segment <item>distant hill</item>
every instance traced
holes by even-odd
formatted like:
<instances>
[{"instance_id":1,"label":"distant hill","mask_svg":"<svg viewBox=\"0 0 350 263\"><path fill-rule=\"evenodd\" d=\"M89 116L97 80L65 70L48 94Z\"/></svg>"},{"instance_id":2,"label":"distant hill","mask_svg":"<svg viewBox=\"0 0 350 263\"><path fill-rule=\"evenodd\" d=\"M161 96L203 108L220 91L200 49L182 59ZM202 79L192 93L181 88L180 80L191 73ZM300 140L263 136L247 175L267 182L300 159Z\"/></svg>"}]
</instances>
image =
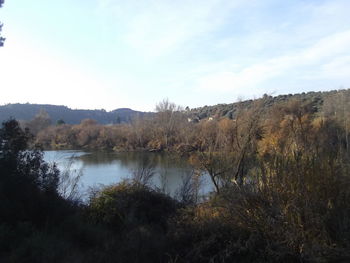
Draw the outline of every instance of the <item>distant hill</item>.
<instances>
[{"instance_id":1,"label":"distant hill","mask_svg":"<svg viewBox=\"0 0 350 263\"><path fill-rule=\"evenodd\" d=\"M84 119L93 119L102 124L106 124L129 123L133 118L138 117L143 118L151 116L156 113L148 112L143 112L137 111L127 108L121 108L110 111L100 110L89 110L71 109L65 106L52 105L46 104L9 104L0 106L0 123L12 117L18 120L30 121L41 111L45 111L50 117L53 124L62 119L66 124L79 124ZM186 111L187 116L192 119L200 121L200 120L208 118L220 118L225 117L233 119L239 108L248 108L257 100L247 100L228 104L219 104L211 106L205 106L196 108ZM350 94L350 89L345 90L337 90L322 92L312 92L273 96L264 95L265 107L269 107L278 103L285 102L292 99L311 101L316 111L320 110L323 104L323 101L328 97L333 96L339 93Z\"/></svg>"},{"instance_id":2,"label":"distant hill","mask_svg":"<svg viewBox=\"0 0 350 263\"><path fill-rule=\"evenodd\" d=\"M219 104L211 106L207 106L190 109L187 113L190 118L198 120L209 118L219 118L226 117L231 119L235 118L236 113L239 108L248 108L257 100L247 100L228 104ZM285 102L289 100L295 99L312 102L315 111L319 111L321 108L325 99L326 98L335 95L339 93L344 93L350 94L350 89L345 90L337 90L322 92L311 92L295 94L282 95L276 96L272 96L264 95L263 99L265 99L265 107L269 107L278 103Z\"/></svg>"},{"instance_id":3,"label":"distant hill","mask_svg":"<svg viewBox=\"0 0 350 263\"><path fill-rule=\"evenodd\" d=\"M92 119L96 120L99 124L108 124L125 123L130 122L134 117L138 116L142 118L153 113L136 111L128 108L122 108L114 110L109 112L104 110L89 110L71 109L65 106L52 105L46 104L22 104L16 103L18 104L8 104L0 106L0 121L2 122L12 117L18 120L22 120L27 121L31 120L41 111L47 112L51 119L53 124L59 120L63 120L66 124L76 124L80 123L84 119Z\"/></svg>"}]
</instances>

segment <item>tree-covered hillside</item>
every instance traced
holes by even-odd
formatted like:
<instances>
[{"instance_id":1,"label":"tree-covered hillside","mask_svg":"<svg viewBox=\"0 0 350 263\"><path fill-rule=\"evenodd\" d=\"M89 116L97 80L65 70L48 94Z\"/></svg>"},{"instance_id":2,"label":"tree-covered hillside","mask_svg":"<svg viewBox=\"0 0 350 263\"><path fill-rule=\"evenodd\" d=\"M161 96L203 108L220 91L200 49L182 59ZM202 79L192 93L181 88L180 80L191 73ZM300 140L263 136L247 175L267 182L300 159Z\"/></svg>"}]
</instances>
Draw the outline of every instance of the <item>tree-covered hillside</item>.
<instances>
[{"instance_id":1,"label":"tree-covered hillside","mask_svg":"<svg viewBox=\"0 0 350 263\"><path fill-rule=\"evenodd\" d=\"M75 109L71 109L65 106L61 106L45 104L28 104L30 103L22 104L17 103L15 104L9 104L0 106L0 122L7 120L11 117L20 120L28 121L34 119L36 115L43 111L47 113L51 119L52 123L56 123L57 121L62 120L68 124L76 124L80 123L84 119L92 119L96 120L99 124L112 124L129 122L137 116L142 117L150 113L141 112L126 108L117 109L112 111L108 112L102 109L88 110Z\"/></svg>"},{"instance_id":2,"label":"tree-covered hillside","mask_svg":"<svg viewBox=\"0 0 350 263\"><path fill-rule=\"evenodd\" d=\"M246 100L229 104L220 104L212 106L206 106L192 109L187 112L193 119L200 120L207 118L217 118L226 117L234 120L236 114L240 108L250 108L256 100ZM350 94L350 90L332 90L334 91L318 92L310 92L306 93L282 95L274 96L264 95L262 99L264 99L266 108L279 103L286 102L293 99L311 102L313 105L315 110L318 111L320 110L325 100L334 96L341 93L345 94Z\"/></svg>"},{"instance_id":3,"label":"tree-covered hillside","mask_svg":"<svg viewBox=\"0 0 350 263\"><path fill-rule=\"evenodd\" d=\"M127 108L120 108L109 112L102 109L89 110L75 109L71 109L65 106L42 104L29 104L31 103L21 104L17 103L15 104L8 104L0 106L0 121L6 121L11 117L19 120L28 121L33 120L36 116L42 112L46 112L49 116L52 124L56 123L63 120L65 124L78 124L85 119L91 119L95 120L100 124L109 124L130 123L136 117L144 118L152 116L155 113L149 112L143 112L137 111ZM219 118L226 117L233 120L238 111L243 108L249 109L253 105L256 100L246 100L227 104L219 104L211 106L205 106L186 110L185 113L190 119L198 121L209 118ZM312 102L315 111L320 111L324 101L338 94L350 94L350 90L334 90L325 92L310 92L306 93L271 96L266 95L261 99L265 99L265 107L268 108L276 104L286 102L293 99L304 101Z\"/></svg>"}]
</instances>

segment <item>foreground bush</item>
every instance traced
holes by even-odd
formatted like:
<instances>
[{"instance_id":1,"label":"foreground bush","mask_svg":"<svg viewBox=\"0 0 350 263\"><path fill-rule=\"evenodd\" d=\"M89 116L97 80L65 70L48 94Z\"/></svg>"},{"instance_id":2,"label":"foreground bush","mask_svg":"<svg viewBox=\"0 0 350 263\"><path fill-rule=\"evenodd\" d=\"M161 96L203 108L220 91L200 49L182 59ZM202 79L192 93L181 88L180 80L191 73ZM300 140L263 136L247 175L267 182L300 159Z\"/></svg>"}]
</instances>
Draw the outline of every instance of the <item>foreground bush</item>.
<instances>
[{"instance_id":1,"label":"foreground bush","mask_svg":"<svg viewBox=\"0 0 350 263\"><path fill-rule=\"evenodd\" d=\"M175 200L164 194L141 184L134 183L123 182L119 184L110 186L94 193L91 197L86 212L91 223L106 226L116 234L114 250L118 256L119 262L166 262L168 246L169 243L166 235L168 226L168 220L176 211L178 204Z\"/></svg>"},{"instance_id":2,"label":"foreground bush","mask_svg":"<svg viewBox=\"0 0 350 263\"><path fill-rule=\"evenodd\" d=\"M262 257L260 250L264 242L261 238L239 227L229 219L226 210L218 206L213 199L196 207L187 208L180 210L176 217L172 218L170 222L170 229L168 236L172 243L170 255L172 262L264 262L270 262L269 259Z\"/></svg>"},{"instance_id":3,"label":"foreground bush","mask_svg":"<svg viewBox=\"0 0 350 263\"><path fill-rule=\"evenodd\" d=\"M175 212L178 205L175 200L164 194L141 184L123 182L116 185L109 186L93 194L90 199L88 209L89 216L94 222L99 223L106 224L114 228L119 229L123 227L133 227L139 225L155 225L164 229L165 229L167 223L167 219Z\"/></svg>"},{"instance_id":4,"label":"foreground bush","mask_svg":"<svg viewBox=\"0 0 350 263\"><path fill-rule=\"evenodd\" d=\"M44 162L43 157L43 153L39 148L30 146L31 136L28 131L23 131L19 126L18 122L14 120L10 120L2 124L0 131L0 169L1 173L0 180L0 262L23 262L25 258L29 262L40 261L38 262L53 261L50 257L46 258L50 253L54 258L56 254L52 252L52 247L57 240L53 234L55 226L59 225L64 219L74 211L73 205L62 198L57 191L59 180L59 172L55 165L50 165ZM62 247L57 245L57 251ZM58 243L64 243L63 239Z\"/></svg>"}]
</instances>

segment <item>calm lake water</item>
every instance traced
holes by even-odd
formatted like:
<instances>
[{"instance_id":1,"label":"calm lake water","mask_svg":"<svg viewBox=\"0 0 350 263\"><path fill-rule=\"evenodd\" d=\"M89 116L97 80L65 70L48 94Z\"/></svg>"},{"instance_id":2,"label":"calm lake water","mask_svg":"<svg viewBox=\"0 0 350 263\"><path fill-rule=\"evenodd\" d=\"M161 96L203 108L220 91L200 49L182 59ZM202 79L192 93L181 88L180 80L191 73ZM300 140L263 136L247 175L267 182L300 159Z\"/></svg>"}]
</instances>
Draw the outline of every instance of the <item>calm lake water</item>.
<instances>
[{"instance_id":1,"label":"calm lake water","mask_svg":"<svg viewBox=\"0 0 350 263\"><path fill-rule=\"evenodd\" d=\"M182 184L185 177L190 176L194 169L189 165L188 160L173 154L148 153L136 152L89 152L69 150L70 151L45 151L44 158L47 162L55 162L61 171L68 169L74 177L81 170L83 174L80 180L79 191L84 196L90 187L99 187L103 185L107 185L114 184L126 179L131 179L133 174L140 170L143 167L153 166L152 170L155 174L150 181L150 184L173 196ZM204 195L212 190L209 178L205 176L200 176L200 187L199 191L200 195Z\"/></svg>"}]
</instances>

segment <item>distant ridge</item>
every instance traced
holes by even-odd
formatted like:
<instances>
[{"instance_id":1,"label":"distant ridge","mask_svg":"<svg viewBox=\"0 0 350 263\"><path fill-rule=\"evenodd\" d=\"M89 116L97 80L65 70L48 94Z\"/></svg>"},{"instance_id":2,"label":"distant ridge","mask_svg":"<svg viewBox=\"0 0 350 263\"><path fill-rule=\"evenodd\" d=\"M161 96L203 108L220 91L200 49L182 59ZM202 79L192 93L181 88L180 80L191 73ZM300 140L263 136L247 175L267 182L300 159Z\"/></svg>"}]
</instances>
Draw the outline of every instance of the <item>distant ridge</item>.
<instances>
[{"instance_id":1,"label":"distant ridge","mask_svg":"<svg viewBox=\"0 0 350 263\"><path fill-rule=\"evenodd\" d=\"M230 119L235 118L237 111L240 107L249 108L257 99L252 100L248 100L227 104L219 104L211 106L205 106L191 109L187 112L189 116L193 119L200 120L210 118L219 118L226 117ZM350 89L345 89L341 90L322 91L315 92L313 91L309 92L305 92L294 94L290 94L274 96L270 96L266 94L262 97L265 101L265 107L269 107L278 103L285 102L295 99L304 101L308 101L312 103L315 111L319 111L323 104L323 101L328 97L334 96L339 93L350 94Z\"/></svg>"},{"instance_id":2,"label":"distant ridge","mask_svg":"<svg viewBox=\"0 0 350 263\"><path fill-rule=\"evenodd\" d=\"M121 108L110 111L102 110L93 110L71 109L66 106L45 104L32 104L28 103L24 104L17 103L13 104L8 104L0 106L0 122L5 121L12 117L18 120L28 121L33 119L39 112L43 110L49 114L53 124L62 119L66 124L78 124L84 119L93 119L102 124L109 124L128 123L136 117L144 118L145 117L151 116L156 113L150 112L146 112L136 111L129 108ZM185 112L189 118L199 120L210 118L219 118L226 117L231 119L235 118L235 115L239 107L249 108L255 100L247 100L226 104L220 104L209 106L205 106L186 110ZM316 112L322 107L325 98L341 93L350 95L350 89L346 89L344 90L337 90L318 92L311 92L273 96L265 95L262 97L266 100L265 107L273 106L272 105L294 99L303 100L312 102Z\"/></svg>"},{"instance_id":3,"label":"distant ridge","mask_svg":"<svg viewBox=\"0 0 350 263\"><path fill-rule=\"evenodd\" d=\"M17 103L13 104L8 104L0 106L0 121L2 122L7 120L12 117L18 120L28 121L33 119L40 111L44 111L48 113L53 123L55 123L59 120L63 120L66 124L76 124L80 123L84 119L92 119L96 120L99 124L106 124L127 123L137 116L142 118L153 113L147 112L143 112L137 111L127 108L122 108L113 110L108 112L102 109L98 110L93 110L71 109L66 106L59 105L41 104L32 104L28 103L24 104Z\"/></svg>"}]
</instances>

